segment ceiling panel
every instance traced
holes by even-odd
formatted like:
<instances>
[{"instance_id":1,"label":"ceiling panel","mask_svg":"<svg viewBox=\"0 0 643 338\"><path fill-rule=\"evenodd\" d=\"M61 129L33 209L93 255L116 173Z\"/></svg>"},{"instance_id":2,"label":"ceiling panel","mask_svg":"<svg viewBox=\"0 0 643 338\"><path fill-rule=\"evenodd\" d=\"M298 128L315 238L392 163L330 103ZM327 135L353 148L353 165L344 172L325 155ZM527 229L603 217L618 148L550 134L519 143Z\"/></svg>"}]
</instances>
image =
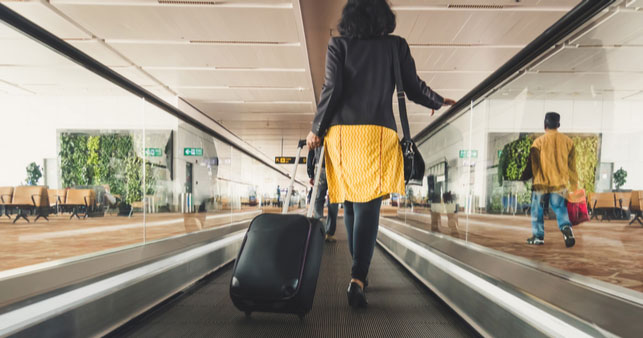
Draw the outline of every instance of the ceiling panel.
<instances>
[{"instance_id":1,"label":"ceiling panel","mask_svg":"<svg viewBox=\"0 0 643 338\"><path fill-rule=\"evenodd\" d=\"M72 61L58 54L48 50L39 43L24 36L18 36L15 38L0 38L0 44L2 47L2 52L0 52L0 65L5 66L17 65L34 66L43 66L55 67L59 66L68 67L73 65Z\"/></svg>"},{"instance_id":2,"label":"ceiling panel","mask_svg":"<svg viewBox=\"0 0 643 338\"><path fill-rule=\"evenodd\" d=\"M68 4L53 1L54 5L77 22L99 37L106 39L153 40L204 41L266 41L295 42L299 41L297 25L291 8L235 8L211 6L177 6L171 5L139 6L117 5L84 5Z\"/></svg>"},{"instance_id":3,"label":"ceiling panel","mask_svg":"<svg viewBox=\"0 0 643 338\"><path fill-rule=\"evenodd\" d=\"M483 80L491 74L491 72L468 73L450 72L430 72L420 71L419 76L432 88L457 89L472 89ZM439 94L441 93L436 90Z\"/></svg>"},{"instance_id":4,"label":"ceiling panel","mask_svg":"<svg viewBox=\"0 0 643 338\"><path fill-rule=\"evenodd\" d=\"M304 72L259 71L247 71L243 70L239 71L221 70L204 71L200 70L182 70L160 69L147 69L148 72L171 87L190 86L250 86L273 87L288 87L293 88L306 87L310 87L310 83L308 75Z\"/></svg>"},{"instance_id":5,"label":"ceiling panel","mask_svg":"<svg viewBox=\"0 0 643 338\"><path fill-rule=\"evenodd\" d=\"M585 73L578 74L566 73L529 73L519 78L515 81L506 86L503 90L515 92L519 92L527 88L529 92L538 93L551 93L549 94L563 93L569 96L582 95L589 94L593 96L602 95L606 98L609 96L616 99L613 94L615 90L623 93L636 92L643 90L643 76L633 76L627 73L605 73L601 74Z\"/></svg>"},{"instance_id":6,"label":"ceiling panel","mask_svg":"<svg viewBox=\"0 0 643 338\"><path fill-rule=\"evenodd\" d=\"M401 11L397 13L398 25L395 33L405 37L410 44L456 44L523 45L529 43L538 35L560 18L565 13L557 12L538 11L530 12L524 11L520 12L514 11Z\"/></svg>"},{"instance_id":7,"label":"ceiling panel","mask_svg":"<svg viewBox=\"0 0 643 338\"><path fill-rule=\"evenodd\" d=\"M303 68L307 65L303 47L297 44L273 45L246 45L224 44L167 44L109 42L109 44L128 58L139 65L146 66L206 67L248 67L271 68Z\"/></svg>"},{"instance_id":8,"label":"ceiling panel","mask_svg":"<svg viewBox=\"0 0 643 338\"><path fill-rule=\"evenodd\" d=\"M578 39L571 42L583 45L639 45L643 44L643 12L620 12L609 19Z\"/></svg>"},{"instance_id":9,"label":"ceiling panel","mask_svg":"<svg viewBox=\"0 0 643 338\"><path fill-rule=\"evenodd\" d=\"M227 121L231 120L244 121L270 121L277 122L286 120L294 122L311 122L315 114L311 113L236 113L214 112L203 109L201 110L212 118L218 121ZM194 105L198 107L198 105Z\"/></svg>"},{"instance_id":10,"label":"ceiling panel","mask_svg":"<svg viewBox=\"0 0 643 338\"><path fill-rule=\"evenodd\" d=\"M31 1L27 2L23 1L8 1L10 2L3 1L3 5L32 20L38 25L52 33L60 38L67 39L86 39L91 38L91 36L51 10L44 4L38 1Z\"/></svg>"},{"instance_id":11,"label":"ceiling panel","mask_svg":"<svg viewBox=\"0 0 643 338\"><path fill-rule=\"evenodd\" d=\"M413 56L416 61L416 67L420 70L450 70L473 71L487 71L498 68L518 52L522 48L498 48L488 47L466 48L432 47L411 47L411 51Z\"/></svg>"},{"instance_id":12,"label":"ceiling panel","mask_svg":"<svg viewBox=\"0 0 643 338\"><path fill-rule=\"evenodd\" d=\"M643 47L619 47L613 48L591 47L584 47L582 48L565 48L550 58L545 62L534 68L534 70L543 71L572 71L615 72L619 71L634 72L643 72L643 64L641 61L643 58Z\"/></svg>"},{"instance_id":13,"label":"ceiling panel","mask_svg":"<svg viewBox=\"0 0 643 338\"><path fill-rule=\"evenodd\" d=\"M287 89L264 88L260 89L230 88L218 87L220 88L177 87L173 88L180 96L188 100L205 101L296 101L304 101L309 100L312 96L312 89L304 89L300 90L295 88Z\"/></svg>"},{"instance_id":14,"label":"ceiling panel","mask_svg":"<svg viewBox=\"0 0 643 338\"><path fill-rule=\"evenodd\" d=\"M214 114L220 116L218 112L227 113L308 113L311 115L314 113L313 106L310 102L261 102L257 103L251 102L242 103L226 102L205 102L193 100L190 102L200 109L210 114Z\"/></svg>"},{"instance_id":15,"label":"ceiling panel","mask_svg":"<svg viewBox=\"0 0 643 338\"><path fill-rule=\"evenodd\" d=\"M110 67L117 67L130 66L131 64L117 53L112 50L106 46L102 43L96 40L82 40L78 41L68 41L71 45L77 48L85 53L89 55L101 63Z\"/></svg>"},{"instance_id":16,"label":"ceiling panel","mask_svg":"<svg viewBox=\"0 0 643 338\"><path fill-rule=\"evenodd\" d=\"M49 67L45 66L39 67L14 67L0 66L0 79L8 82L15 83L26 86L31 85L52 85L80 87L84 85L89 87L102 86L108 87L114 85L84 68L73 65L66 67Z\"/></svg>"},{"instance_id":17,"label":"ceiling panel","mask_svg":"<svg viewBox=\"0 0 643 338\"><path fill-rule=\"evenodd\" d=\"M524 7L542 6L569 8L579 3L579 0L522 0L518 1L514 0L480 0L476 1L468 0L391 0L390 2L395 6L441 6L446 7L449 5L501 5L519 8Z\"/></svg>"},{"instance_id":18,"label":"ceiling panel","mask_svg":"<svg viewBox=\"0 0 643 338\"><path fill-rule=\"evenodd\" d=\"M635 0L631 2L629 7L636 8L643 8L643 0Z\"/></svg>"},{"instance_id":19,"label":"ceiling panel","mask_svg":"<svg viewBox=\"0 0 643 338\"><path fill-rule=\"evenodd\" d=\"M17 31L10 26L3 22L0 22L0 39L24 39L25 35Z\"/></svg>"}]
</instances>

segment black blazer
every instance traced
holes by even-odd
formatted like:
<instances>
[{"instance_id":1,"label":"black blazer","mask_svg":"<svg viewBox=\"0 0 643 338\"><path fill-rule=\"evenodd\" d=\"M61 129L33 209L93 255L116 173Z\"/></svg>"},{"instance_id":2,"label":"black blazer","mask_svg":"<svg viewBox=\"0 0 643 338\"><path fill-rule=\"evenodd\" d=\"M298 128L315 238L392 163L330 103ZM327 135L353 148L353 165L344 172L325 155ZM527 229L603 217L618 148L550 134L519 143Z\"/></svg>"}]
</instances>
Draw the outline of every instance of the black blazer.
<instances>
[{"instance_id":1,"label":"black blazer","mask_svg":"<svg viewBox=\"0 0 643 338\"><path fill-rule=\"evenodd\" d=\"M361 124L378 125L397 130L392 107L393 94L395 86L392 52L397 50L401 66L401 73L406 96L412 101L432 109L438 109L442 107L444 99L428 87L425 82L418 77L414 62L407 41L399 36L390 35L379 38L365 39L357 39L342 37L332 37L329 42L326 61L325 82L321 92L319 103L312 127L312 133L323 137L329 127L335 125L356 125Z\"/></svg>"}]
</instances>

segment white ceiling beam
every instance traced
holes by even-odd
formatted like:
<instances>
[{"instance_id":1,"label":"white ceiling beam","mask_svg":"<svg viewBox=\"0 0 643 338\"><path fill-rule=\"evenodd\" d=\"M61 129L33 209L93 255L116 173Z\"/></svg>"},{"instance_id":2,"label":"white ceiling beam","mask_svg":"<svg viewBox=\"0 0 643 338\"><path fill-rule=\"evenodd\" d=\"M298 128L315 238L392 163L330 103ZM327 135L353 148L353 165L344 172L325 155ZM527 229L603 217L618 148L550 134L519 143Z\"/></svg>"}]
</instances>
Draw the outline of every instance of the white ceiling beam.
<instances>
[{"instance_id":1,"label":"white ceiling beam","mask_svg":"<svg viewBox=\"0 0 643 338\"><path fill-rule=\"evenodd\" d=\"M187 0L171 1L166 2L162 0L158 1L141 0L102 1L98 0L49 0L52 4L77 5L119 6L159 7L203 7L210 8L214 7L225 8L237 8L242 9L246 8L259 9L293 9L292 3L288 2L272 3L264 3L260 2L250 3L238 3L227 1L222 1L218 0L214 1L191 1Z\"/></svg>"},{"instance_id":2,"label":"white ceiling beam","mask_svg":"<svg viewBox=\"0 0 643 338\"><path fill-rule=\"evenodd\" d=\"M410 49L460 49L458 48L467 49L479 47L489 48L506 49L521 49L525 47L525 44L487 44L479 43L481 44L461 43L462 44L454 43L409 43Z\"/></svg>"},{"instance_id":3,"label":"white ceiling beam","mask_svg":"<svg viewBox=\"0 0 643 338\"><path fill-rule=\"evenodd\" d=\"M445 5L440 6L438 5L421 5L409 6L399 5L397 6L392 6L393 11L410 11L414 12L421 11L432 11L439 12L443 11L458 12L479 12L483 11L490 12L568 12L573 8L568 6L518 6L510 5L506 6L502 5L496 6L487 6L489 7L472 5L471 7L465 6L457 6L457 7Z\"/></svg>"},{"instance_id":4,"label":"white ceiling beam","mask_svg":"<svg viewBox=\"0 0 643 338\"><path fill-rule=\"evenodd\" d=\"M172 45L207 45L230 46L265 46L288 47L300 47L302 43L298 42L272 41L247 41L219 40L215 41L205 40L158 40L136 39L108 39L104 39L104 42L118 44L149 44Z\"/></svg>"},{"instance_id":5,"label":"white ceiling beam","mask_svg":"<svg viewBox=\"0 0 643 338\"><path fill-rule=\"evenodd\" d=\"M247 67L213 67L215 66L206 67L170 66L144 66L141 68L148 70L176 70L199 71L231 71L254 72L291 72L302 73L306 72L306 69L300 68L269 68Z\"/></svg>"}]
</instances>

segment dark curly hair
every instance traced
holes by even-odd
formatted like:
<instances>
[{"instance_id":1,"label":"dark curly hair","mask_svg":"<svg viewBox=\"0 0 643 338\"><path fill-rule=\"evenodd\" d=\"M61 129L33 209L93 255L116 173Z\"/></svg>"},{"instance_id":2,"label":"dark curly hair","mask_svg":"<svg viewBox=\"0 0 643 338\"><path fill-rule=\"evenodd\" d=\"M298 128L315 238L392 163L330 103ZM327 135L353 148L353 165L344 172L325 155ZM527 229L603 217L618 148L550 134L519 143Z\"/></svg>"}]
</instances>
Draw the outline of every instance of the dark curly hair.
<instances>
[{"instance_id":1,"label":"dark curly hair","mask_svg":"<svg viewBox=\"0 0 643 338\"><path fill-rule=\"evenodd\" d=\"M345 37L354 38L365 39L384 36L393 32L396 26L396 18L387 0L349 0L343 9L341 18L337 28L341 35Z\"/></svg>"}]
</instances>

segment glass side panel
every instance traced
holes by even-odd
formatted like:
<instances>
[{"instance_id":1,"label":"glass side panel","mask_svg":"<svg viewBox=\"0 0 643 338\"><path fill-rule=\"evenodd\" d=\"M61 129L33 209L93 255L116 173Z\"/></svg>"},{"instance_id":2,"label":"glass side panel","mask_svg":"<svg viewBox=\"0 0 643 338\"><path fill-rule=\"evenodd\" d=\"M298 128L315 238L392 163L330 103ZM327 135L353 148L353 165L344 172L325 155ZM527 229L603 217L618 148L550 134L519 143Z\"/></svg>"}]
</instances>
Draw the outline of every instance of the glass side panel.
<instances>
[{"instance_id":1,"label":"glass side panel","mask_svg":"<svg viewBox=\"0 0 643 338\"><path fill-rule=\"evenodd\" d=\"M542 268L553 268L588 276L600 281L643 292L643 232L641 216L643 197L643 68L639 61L643 52L640 42L643 13L625 8L612 16L597 16L595 24L566 38L567 43L537 64L530 65L522 75L505 85L426 140L420 147L427 162L427 183L408 196L410 200L417 199L404 213L408 223L457 237L508 254L547 264ZM576 242L565 241L563 229L582 217L585 208L589 220L570 227ZM558 113L560 127L556 128L556 116L545 119L548 112ZM527 168L532 169L533 178L521 177ZM432 216L442 220L437 226L430 227ZM536 239L533 244L526 243L533 235ZM426 193L429 203L423 202Z\"/></svg>"},{"instance_id":2,"label":"glass side panel","mask_svg":"<svg viewBox=\"0 0 643 338\"><path fill-rule=\"evenodd\" d=\"M93 254L144 243L144 217L140 213L131 215L125 206L141 200L143 184L144 142L144 101L120 88L0 22L0 123L2 130L0 140L4 155L0 165L0 242L0 270L58 262L58 260Z\"/></svg>"}]
</instances>

